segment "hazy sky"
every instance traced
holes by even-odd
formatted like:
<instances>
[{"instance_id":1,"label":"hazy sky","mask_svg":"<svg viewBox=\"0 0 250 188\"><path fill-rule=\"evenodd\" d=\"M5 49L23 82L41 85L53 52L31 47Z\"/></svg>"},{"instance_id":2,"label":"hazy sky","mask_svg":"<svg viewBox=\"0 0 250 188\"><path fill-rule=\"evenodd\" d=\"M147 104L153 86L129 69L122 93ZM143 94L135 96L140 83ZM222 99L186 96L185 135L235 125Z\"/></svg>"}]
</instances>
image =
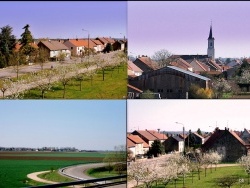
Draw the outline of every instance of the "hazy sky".
<instances>
[{"instance_id":1,"label":"hazy sky","mask_svg":"<svg viewBox=\"0 0 250 188\"><path fill-rule=\"evenodd\" d=\"M199 128L203 131L213 131L217 125L220 129L225 129L228 125L228 128L239 131L244 130L244 128L250 129L250 118L249 114L250 110L250 100L128 100L127 104L128 114L127 120L128 124L127 131L131 132L138 129L143 130L147 129L156 130L159 128L162 131L182 131L183 125L184 125L186 131L190 130L195 131ZM176 124L175 122L183 123L181 124Z\"/></svg>"},{"instance_id":2,"label":"hazy sky","mask_svg":"<svg viewBox=\"0 0 250 188\"><path fill-rule=\"evenodd\" d=\"M2 100L0 102L1 110L0 117L1 121L0 128L0 147L42 147L46 146L57 147L75 147L79 149L108 150L113 150L114 146L125 145L126 141L126 100L31 100L27 101L23 100L8 101Z\"/></svg>"},{"instance_id":3,"label":"hazy sky","mask_svg":"<svg viewBox=\"0 0 250 188\"><path fill-rule=\"evenodd\" d=\"M138 2L128 1L128 32L129 44L128 49L129 55L145 55L152 56L154 52L162 49L166 49L175 54L207 54L207 41L209 34L210 25L212 19L213 32L213 36L215 39L215 57L250 57L250 32L249 34L250 26L249 22L250 14L250 2L244 1L246 2L230 1L226 2L218 1L201 2L195 1L192 2L188 1L169 1L171 2L164 1Z\"/></svg>"},{"instance_id":4,"label":"hazy sky","mask_svg":"<svg viewBox=\"0 0 250 188\"><path fill-rule=\"evenodd\" d=\"M10 25L13 29L13 33L18 39L24 30L22 29L26 24L30 24L30 30L35 38L45 37L54 38L78 38L82 37L87 38L88 32L81 31L83 29L88 30L91 37L105 36L106 37L123 38L124 34L127 38L127 2L111 2L93 1L95 2L87 1L53 1L37 1L29 2L31 1L21 2L15 1L11 2L5 1L7 2L0 2L1 11L0 12L0 18L2 18L0 22L0 27Z\"/></svg>"}]
</instances>

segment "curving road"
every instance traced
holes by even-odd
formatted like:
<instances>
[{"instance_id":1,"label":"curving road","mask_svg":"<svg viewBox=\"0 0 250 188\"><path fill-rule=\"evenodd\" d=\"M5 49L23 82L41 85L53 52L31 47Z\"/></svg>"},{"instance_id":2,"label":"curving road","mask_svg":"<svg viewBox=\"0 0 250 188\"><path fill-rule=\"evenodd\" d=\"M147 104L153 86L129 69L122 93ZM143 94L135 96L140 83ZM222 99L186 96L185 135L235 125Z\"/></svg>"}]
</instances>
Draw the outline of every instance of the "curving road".
<instances>
[{"instance_id":1,"label":"curving road","mask_svg":"<svg viewBox=\"0 0 250 188\"><path fill-rule=\"evenodd\" d=\"M96 168L101 167L107 165L104 163L95 163L91 164L87 164L72 166L68 167L63 169L63 173L62 174L60 169L59 172L60 174L68 176L77 180L83 180L96 179L93 177L91 177L86 174L86 171L91 168ZM123 184L119 185L111 186L109 187L116 188L126 188L126 184ZM101 182L99 183L103 183L105 182Z\"/></svg>"}]
</instances>

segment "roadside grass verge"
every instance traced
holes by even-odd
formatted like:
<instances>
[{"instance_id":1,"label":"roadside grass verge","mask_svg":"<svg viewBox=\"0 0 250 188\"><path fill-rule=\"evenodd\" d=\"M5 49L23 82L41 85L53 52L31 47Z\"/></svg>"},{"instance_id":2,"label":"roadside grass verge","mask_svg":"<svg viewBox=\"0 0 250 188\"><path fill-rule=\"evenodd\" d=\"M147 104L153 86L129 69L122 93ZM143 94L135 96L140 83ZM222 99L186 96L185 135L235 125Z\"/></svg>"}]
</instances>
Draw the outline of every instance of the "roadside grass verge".
<instances>
[{"instance_id":1,"label":"roadside grass verge","mask_svg":"<svg viewBox=\"0 0 250 188\"><path fill-rule=\"evenodd\" d=\"M71 179L71 178L60 175L57 170L52 170L52 171L44 173L38 175L39 178L51 181L58 182L70 182L75 181L77 180Z\"/></svg>"},{"instance_id":2,"label":"roadside grass verge","mask_svg":"<svg viewBox=\"0 0 250 188\"><path fill-rule=\"evenodd\" d=\"M86 173L90 176L97 178L102 178L107 177L118 176L118 173L112 169L111 169L110 173L109 170L105 167L97 167L99 168L94 168L88 169Z\"/></svg>"}]
</instances>

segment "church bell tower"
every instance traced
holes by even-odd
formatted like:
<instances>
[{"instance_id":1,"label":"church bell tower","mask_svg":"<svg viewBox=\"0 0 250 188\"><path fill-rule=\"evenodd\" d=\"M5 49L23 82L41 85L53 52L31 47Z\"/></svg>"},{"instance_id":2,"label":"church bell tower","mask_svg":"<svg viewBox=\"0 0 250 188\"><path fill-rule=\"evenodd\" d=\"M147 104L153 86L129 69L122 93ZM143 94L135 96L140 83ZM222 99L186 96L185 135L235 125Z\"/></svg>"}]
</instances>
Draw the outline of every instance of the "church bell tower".
<instances>
[{"instance_id":1,"label":"church bell tower","mask_svg":"<svg viewBox=\"0 0 250 188\"><path fill-rule=\"evenodd\" d=\"M215 59L215 55L214 42L215 39L214 38L212 35L212 26L211 24L210 29L208 41L208 46L207 53L208 57L212 59L213 61Z\"/></svg>"}]
</instances>

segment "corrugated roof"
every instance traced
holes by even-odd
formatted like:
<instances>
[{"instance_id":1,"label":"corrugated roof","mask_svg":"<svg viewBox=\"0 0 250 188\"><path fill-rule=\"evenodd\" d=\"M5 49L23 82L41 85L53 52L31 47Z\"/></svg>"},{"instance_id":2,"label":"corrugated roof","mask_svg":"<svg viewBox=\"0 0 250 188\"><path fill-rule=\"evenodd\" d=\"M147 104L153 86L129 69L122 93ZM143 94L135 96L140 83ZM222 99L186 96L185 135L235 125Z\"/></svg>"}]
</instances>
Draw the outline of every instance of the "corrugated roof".
<instances>
[{"instance_id":1,"label":"corrugated roof","mask_svg":"<svg viewBox=\"0 0 250 188\"><path fill-rule=\"evenodd\" d=\"M209 78L196 74L189 71L184 70L180 68L173 66L166 66L169 68L179 71L192 76L195 77L200 78L198 79L207 80L205 81L211 80ZM164 69L163 67L162 69Z\"/></svg>"}]
</instances>

